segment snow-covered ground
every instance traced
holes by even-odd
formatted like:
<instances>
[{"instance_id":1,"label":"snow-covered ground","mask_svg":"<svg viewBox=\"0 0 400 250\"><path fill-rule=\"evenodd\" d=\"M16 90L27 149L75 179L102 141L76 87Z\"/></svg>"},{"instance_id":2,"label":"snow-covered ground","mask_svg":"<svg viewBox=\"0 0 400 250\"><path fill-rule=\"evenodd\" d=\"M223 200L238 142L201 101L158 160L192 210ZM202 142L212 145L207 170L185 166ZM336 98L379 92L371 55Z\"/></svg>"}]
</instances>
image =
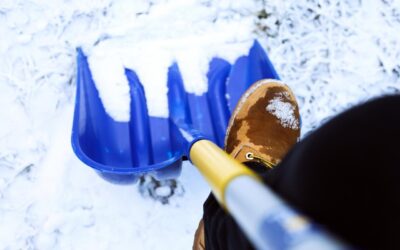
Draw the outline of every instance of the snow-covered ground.
<instances>
[{"instance_id":1,"label":"snow-covered ground","mask_svg":"<svg viewBox=\"0 0 400 250\"><path fill-rule=\"evenodd\" d=\"M163 52L147 54L164 41L186 44L196 38L196 50L192 50L198 64L188 64L183 77L201 81L186 88L195 93L203 91L204 61L233 44L240 45L257 38L268 51L271 59L282 78L294 91L298 99L303 119L303 134L320 125L323 120L355 104L378 95L400 92L400 0L374 0L356 1L350 0L270 1L230 0L213 1L207 0L145 0L141 1L105 0L92 1L66 0L1 0L0 8L0 249L190 249L194 232L202 212L202 203L210 190L196 170L186 163L179 181L184 189L184 194L172 197L167 205L140 195L137 185L118 186L106 182L74 156L70 144L75 85L75 48L81 45L89 54L105 42L118 40L131 41L133 49L139 49L144 55L128 62L143 72L144 78L150 74L146 71L157 58L168 61L172 55L184 63L192 61L174 47L176 54L170 55ZM161 84L165 75L165 64L159 63L147 81ZM155 106L153 112L164 115L160 108ZM208 53L202 57L203 46L208 46ZM208 45L211 40L217 41L217 48ZM225 55L241 54L240 50Z\"/></svg>"}]
</instances>

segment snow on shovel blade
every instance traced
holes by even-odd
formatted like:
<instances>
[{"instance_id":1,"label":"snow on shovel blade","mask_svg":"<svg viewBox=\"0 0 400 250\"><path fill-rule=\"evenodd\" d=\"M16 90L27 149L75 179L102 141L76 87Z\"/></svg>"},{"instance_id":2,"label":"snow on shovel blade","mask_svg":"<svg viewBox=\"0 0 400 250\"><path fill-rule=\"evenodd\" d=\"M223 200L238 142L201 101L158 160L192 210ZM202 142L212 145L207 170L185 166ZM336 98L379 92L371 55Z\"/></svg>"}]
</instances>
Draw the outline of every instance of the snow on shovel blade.
<instances>
[{"instance_id":1,"label":"snow on shovel blade","mask_svg":"<svg viewBox=\"0 0 400 250\"><path fill-rule=\"evenodd\" d=\"M82 50L77 49L77 90L72 135L72 145L75 153L80 160L97 171L106 180L116 183L130 183L136 181L141 174L148 173L159 179L177 178L180 173L182 160L187 158L187 146L179 131L180 127L188 126L223 148L226 127L232 111L243 92L255 81L265 78L279 79L266 54L256 40L248 55L240 58L232 65L220 58L215 58L210 61L208 77L208 91L201 96L185 92L183 81L177 63L171 65L168 71L168 99L170 118L153 117L148 115L147 105L144 90L138 77L134 71L126 69L125 74L130 85L131 105L131 118L129 122L118 122L111 118L106 112L92 78L87 59Z\"/></svg>"}]
</instances>

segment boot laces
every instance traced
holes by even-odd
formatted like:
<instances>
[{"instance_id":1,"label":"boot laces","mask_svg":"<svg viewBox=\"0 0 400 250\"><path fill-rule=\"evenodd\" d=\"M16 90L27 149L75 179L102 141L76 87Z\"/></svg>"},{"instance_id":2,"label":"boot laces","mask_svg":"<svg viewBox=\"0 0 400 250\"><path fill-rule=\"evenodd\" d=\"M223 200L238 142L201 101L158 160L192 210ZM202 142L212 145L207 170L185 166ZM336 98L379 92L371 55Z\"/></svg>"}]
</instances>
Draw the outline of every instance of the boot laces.
<instances>
[{"instance_id":1,"label":"boot laces","mask_svg":"<svg viewBox=\"0 0 400 250\"><path fill-rule=\"evenodd\" d=\"M251 152L247 152L245 156L247 160L251 160L259 162L263 164L269 168L271 169L276 165L271 162L262 158L256 156Z\"/></svg>"}]
</instances>

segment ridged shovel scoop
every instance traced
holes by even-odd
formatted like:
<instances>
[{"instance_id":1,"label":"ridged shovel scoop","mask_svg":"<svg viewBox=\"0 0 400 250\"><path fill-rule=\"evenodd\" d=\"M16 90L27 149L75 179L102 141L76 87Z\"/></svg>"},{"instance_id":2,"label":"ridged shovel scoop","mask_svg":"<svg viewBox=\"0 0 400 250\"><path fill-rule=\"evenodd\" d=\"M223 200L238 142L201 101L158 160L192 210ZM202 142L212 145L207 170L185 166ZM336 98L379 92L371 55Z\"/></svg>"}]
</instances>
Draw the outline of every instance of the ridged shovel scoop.
<instances>
[{"instance_id":1,"label":"ridged shovel scoop","mask_svg":"<svg viewBox=\"0 0 400 250\"><path fill-rule=\"evenodd\" d=\"M125 73L130 85L131 103L130 122L119 122L114 120L106 113L93 80L86 57L81 49L77 49L77 85L76 100L72 134L72 145L75 153L84 163L93 168L104 178L115 183L127 183L135 181L137 177L145 173L153 175L157 179L176 178L180 173L181 161L189 157L188 152L190 145L182 135L182 128L193 132L201 138L206 138L223 148L225 133L230 115L242 93L255 81L265 78L279 78L262 47L255 41L247 56L240 57L233 66L222 58L214 58L210 61L208 75L208 91L201 96L185 92L183 81L177 64L170 65L168 76L168 97L170 117L166 118L153 117L148 115L147 105L144 90L138 77L134 71L126 69Z\"/></svg>"}]
</instances>

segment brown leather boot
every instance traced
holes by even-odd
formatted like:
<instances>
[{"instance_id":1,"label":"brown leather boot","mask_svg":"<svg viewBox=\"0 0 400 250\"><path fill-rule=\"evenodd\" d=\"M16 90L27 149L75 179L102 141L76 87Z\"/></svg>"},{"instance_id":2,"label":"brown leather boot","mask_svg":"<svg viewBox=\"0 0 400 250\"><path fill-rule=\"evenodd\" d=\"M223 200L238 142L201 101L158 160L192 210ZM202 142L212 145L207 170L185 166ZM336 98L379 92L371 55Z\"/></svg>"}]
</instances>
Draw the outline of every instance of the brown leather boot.
<instances>
[{"instance_id":1,"label":"brown leather boot","mask_svg":"<svg viewBox=\"0 0 400 250\"><path fill-rule=\"evenodd\" d=\"M293 145L298 141L300 134L300 120L299 109L294 95L288 87L279 81L266 79L254 83L244 94L239 101L230 119L225 139L225 151L241 162L255 161L263 164L270 168L279 163L284 156Z\"/></svg>"},{"instance_id":2,"label":"brown leather boot","mask_svg":"<svg viewBox=\"0 0 400 250\"><path fill-rule=\"evenodd\" d=\"M276 80L262 80L253 84L244 94L239 101L230 119L225 139L225 151L241 162L258 162L267 167L271 168L275 165L278 164L291 147L296 143L300 135L300 119L298 106L293 93L287 86ZM202 219L197 230L193 246L193 250L205 250L204 233L204 225Z\"/></svg>"},{"instance_id":3,"label":"brown leather boot","mask_svg":"<svg viewBox=\"0 0 400 250\"><path fill-rule=\"evenodd\" d=\"M195 233L194 240L192 248L192 250L205 250L205 239L204 226L203 219L201 219L199 223L198 227Z\"/></svg>"}]
</instances>

